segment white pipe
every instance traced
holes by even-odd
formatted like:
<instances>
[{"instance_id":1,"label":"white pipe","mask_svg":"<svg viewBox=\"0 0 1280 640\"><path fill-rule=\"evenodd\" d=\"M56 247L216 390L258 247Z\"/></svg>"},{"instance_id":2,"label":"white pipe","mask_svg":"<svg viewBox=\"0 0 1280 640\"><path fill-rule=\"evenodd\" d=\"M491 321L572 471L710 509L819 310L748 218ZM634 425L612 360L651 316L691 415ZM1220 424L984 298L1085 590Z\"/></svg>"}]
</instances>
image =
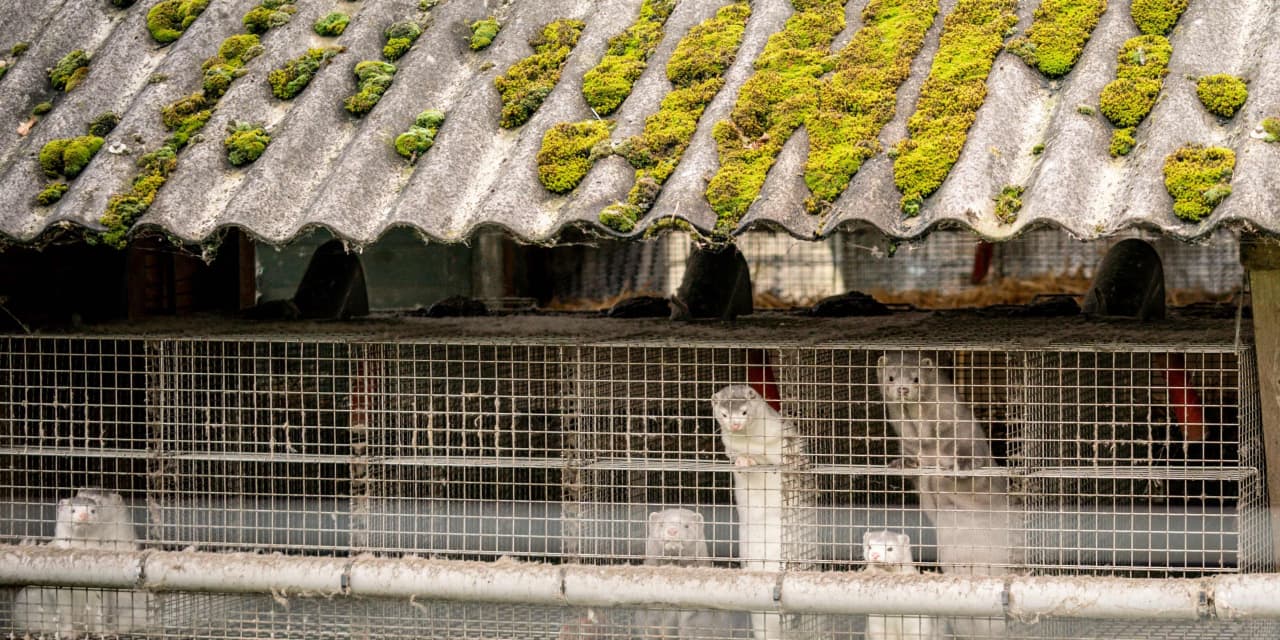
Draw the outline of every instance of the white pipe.
<instances>
[{"instance_id":1,"label":"white pipe","mask_svg":"<svg viewBox=\"0 0 1280 640\"><path fill-rule=\"evenodd\" d=\"M1234 619L1254 618L1271 619L1280 619L1280 576L1274 574L1223 575L1214 579L1213 604L1219 617Z\"/></svg>"},{"instance_id":2,"label":"white pipe","mask_svg":"<svg viewBox=\"0 0 1280 640\"><path fill-rule=\"evenodd\" d=\"M1009 587L1009 612L1012 617L1023 620L1034 620L1042 616L1107 619L1138 619L1195 620L1201 618L1203 597L1212 587L1211 580L1163 579L1148 579L1142 580L1102 577L1054 576L1011 580Z\"/></svg>"},{"instance_id":3,"label":"white pipe","mask_svg":"<svg viewBox=\"0 0 1280 640\"><path fill-rule=\"evenodd\" d=\"M346 558L227 553L150 551L126 552L60 549L43 546L0 546L0 584L145 589L149 590L308 595L344 594L367 597L461 600L518 604L546 604L605 607L649 606L828 614L886 614L956 616L1004 616L1030 621L1041 617L1182 620L1219 616L1240 619L1280 619L1280 574L1227 575L1200 579L1131 579L1084 576L1066 577L891 575L856 572L753 572L723 568L672 568L631 565L559 565L503 561L485 563L415 558Z\"/></svg>"}]
</instances>

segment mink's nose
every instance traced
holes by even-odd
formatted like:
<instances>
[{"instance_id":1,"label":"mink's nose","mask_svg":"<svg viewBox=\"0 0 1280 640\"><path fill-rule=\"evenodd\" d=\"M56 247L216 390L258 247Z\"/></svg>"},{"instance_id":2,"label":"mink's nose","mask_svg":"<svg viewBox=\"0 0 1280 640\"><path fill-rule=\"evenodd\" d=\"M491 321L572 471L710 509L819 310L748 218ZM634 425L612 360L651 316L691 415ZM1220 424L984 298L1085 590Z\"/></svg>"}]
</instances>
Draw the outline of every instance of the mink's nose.
<instances>
[{"instance_id":1,"label":"mink's nose","mask_svg":"<svg viewBox=\"0 0 1280 640\"><path fill-rule=\"evenodd\" d=\"M676 538L679 534L679 529L675 527L668 527L666 530L666 535L671 538Z\"/></svg>"}]
</instances>

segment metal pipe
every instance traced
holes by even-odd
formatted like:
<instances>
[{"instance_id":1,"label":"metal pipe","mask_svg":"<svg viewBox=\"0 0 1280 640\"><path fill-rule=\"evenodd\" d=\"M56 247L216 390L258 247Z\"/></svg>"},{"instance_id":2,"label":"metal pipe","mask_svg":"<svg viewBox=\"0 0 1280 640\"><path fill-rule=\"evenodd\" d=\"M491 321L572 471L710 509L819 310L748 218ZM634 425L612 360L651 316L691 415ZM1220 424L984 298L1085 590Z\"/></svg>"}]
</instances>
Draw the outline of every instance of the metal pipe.
<instances>
[{"instance_id":1,"label":"metal pipe","mask_svg":"<svg viewBox=\"0 0 1280 640\"><path fill-rule=\"evenodd\" d=\"M643 606L852 615L870 613L947 616L1001 616L1006 614L1018 619L1057 618L1187 620L1218 616L1240 619L1280 619L1280 574L1233 575L1198 579L1135 579L1092 577L999 577L871 574L864 572L752 572L733 569L538 564L509 561L481 563L415 558L311 558L277 555L150 551L126 552L57 549L44 546L0 547L0 584L125 588L167 591L285 594L300 596L342 594L365 597L580 606L638 607Z\"/></svg>"}]
</instances>

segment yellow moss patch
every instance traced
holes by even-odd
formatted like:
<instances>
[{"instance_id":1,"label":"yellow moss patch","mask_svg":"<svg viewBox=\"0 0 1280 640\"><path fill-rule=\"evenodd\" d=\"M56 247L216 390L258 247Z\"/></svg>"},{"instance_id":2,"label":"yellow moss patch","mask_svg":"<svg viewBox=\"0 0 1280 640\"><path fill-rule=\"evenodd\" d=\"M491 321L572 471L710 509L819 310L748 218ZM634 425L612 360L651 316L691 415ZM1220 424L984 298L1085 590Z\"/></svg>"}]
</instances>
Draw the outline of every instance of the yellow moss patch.
<instances>
[{"instance_id":1,"label":"yellow moss patch","mask_svg":"<svg viewBox=\"0 0 1280 640\"><path fill-rule=\"evenodd\" d=\"M824 213L846 188L864 161L879 151L878 134L895 115L897 90L909 75L911 62L923 45L925 33L933 23L937 10L937 0L871 0L862 13L863 26L838 56L834 75L821 87L816 112L807 122L810 150L805 169L805 181L813 195L805 202L810 213Z\"/></svg>"},{"instance_id":2,"label":"yellow moss patch","mask_svg":"<svg viewBox=\"0 0 1280 640\"><path fill-rule=\"evenodd\" d=\"M156 42L166 44L177 40L182 34L207 7L210 0L165 0L153 6L149 11L146 18L148 31Z\"/></svg>"},{"instance_id":3,"label":"yellow moss patch","mask_svg":"<svg viewBox=\"0 0 1280 640\"><path fill-rule=\"evenodd\" d=\"M631 92L632 86L647 66L647 61L663 37L663 26L676 5L676 0L643 0L638 20L620 34L609 40L607 52L600 63L585 74L583 80L583 94L588 104L597 114L604 116L613 113Z\"/></svg>"},{"instance_id":4,"label":"yellow moss patch","mask_svg":"<svg viewBox=\"0 0 1280 640\"><path fill-rule=\"evenodd\" d=\"M59 177L74 178L83 170L104 144L104 138L89 135L72 138L53 139L46 143L39 152L38 161L45 175L51 178Z\"/></svg>"},{"instance_id":5,"label":"yellow moss patch","mask_svg":"<svg viewBox=\"0 0 1280 640\"><path fill-rule=\"evenodd\" d=\"M344 106L349 113L358 117L366 114L374 108L384 93L391 86L397 67L393 64L375 60L367 60L356 64L353 72L357 78L358 92L345 101Z\"/></svg>"},{"instance_id":6,"label":"yellow moss patch","mask_svg":"<svg viewBox=\"0 0 1280 640\"><path fill-rule=\"evenodd\" d=\"M306 53L289 61L282 67L271 71L267 79L271 87L273 95L278 98L284 100L292 99L306 87L317 72L335 56L344 51L344 47L309 48Z\"/></svg>"},{"instance_id":7,"label":"yellow moss patch","mask_svg":"<svg viewBox=\"0 0 1280 640\"><path fill-rule=\"evenodd\" d=\"M986 97L986 80L995 57L1003 46L1004 36L1016 22L1015 0L960 0L945 20L938 50L916 105L916 111L908 120L909 138L898 145L894 166L895 183L902 195L901 208L907 215L917 215L924 199L939 188L962 151L968 131Z\"/></svg>"},{"instance_id":8,"label":"yellow moss patch","mask_svg":"<svg viewBox=\"0 0 1280 640\"><path fill-rule=\"evenodd\" d=\"M1109 149L1110 154L1114 157L1118 157L1128 155L1132 150L1136 142L1134 135L1134 127L1117 128L1113 133Z\"/></svg>"},{"instance_id":9,"label":"yellow moss patch","mask_svg":"<svg viewBox=\"0 0 1280 640\"><path fill-rule=\"evenodd\" d=\"M1010 42L1007 48L1048 77L1059 77L1067 74L1075 65L1100 18L1107 8L1107 0L1043 0L1034 15L1034 20L1025 37Z\"/></svg>"},{"instance_id":10,"label":"yellow moss patch","mask_svg":"<svg viewBox=\"0 0 1280 640\"><path fill-rule=\"evenodd\" d=\"M1016 221L1017 215L1022 206L1021 196L1026 188L1018 185L1009 185L1004 187L994 199L996 203L995 215L998 220L1005 224L1011 224Z\"/></svg>"},{"instance_id":11,"label":"yellow moss patch","mask_svg":"<svg viewBox=\"0 0 1280 640\"><path fill-rule=\"evenodd\" d=\"M644 131L621 144L621 153L636 169L636 179L625 203L612 204L600 213L601 224L622 233L628 233L634 229L638 221L651 207L665 181L675 169L688 145L704 110L723 85L723 74L733 63L751 12L749 3L741 1L720 8L715 15L692 28L678 44L667 65L666 72L675 89L664 98L658 111L646 118Z\"/></svg>"},{"instance_id":12,"label":"yellow moss patch","mask_svg":"<svg viewBox=\"0 0 1280 640\"><path fill-rule=\"evenodd\" d=\"M1196 222L1209 215L1216 206L1231 193L1230 182L1234 171L1235 155L1231 150L1217 147L1203 147L1199 145L1186 145L1167 157L1164 165L1165 187L1174 200L1174 214L1183 221Z\"/></svg>"},{"instance_id":13,"label":"yellow moss patch","mask_svg":"<svg viewBox=\"0 0 1280 640\"><path fill-rule=\"evenodd\" d=\"M1131 16L1135 24L1142 33L1148 35L1167 35L1173 28L1180 17L1187 7L1189 0L1133 0L1131 4Z\"/></svg>"},{"instance_id":14,"label":"yellow moss patch","mask_svg":"<svg viewBox=\"0 0 1280 640\"><path fill-rule=\"evenodd\" d=\"M575 188L600 156L609 153L607 146L613 123L603 120L592 120L578 123L561 123L554 126L545 133L536 159L540 181L547 190L559 194L567 193ZM599 145L606 148L598 150Z\"/></svg>"},{"instance_id":15,"label":"yellow moss patch","mask_svg":"<svg viewBox=\"0 0 1280 640\"><path fill-rule=\"evenodd\" d=\"M1197 82L1197 96L1208 111L1216 115L1227 118L1233 117L1246 101L1248 96L1248 90L1244 81L1237 77L1226 74L1217 74L1201 77Z\"/></svg>"},{"instance_id":16,"label":"yellow moss patch","mask_svg":"<svg viewBox=\"0 0 1280 640\"><path fill-rule=\"evenodd\" d=\"M716 231L725 234L732 231L758 195L767 175L784 143L815 112L821 76L832 69L832 61L826 56L832 40L845 26L843 0L792 0L797 12L788 19L782 31L772 35L755 64L756 73L743 84L729 119L717 123L713 130L721 165L708 184L706 196L717 216Z\"/></svg>"},{"instance_id":17,"label":"yellow moss patch","mask_svg":"<svg viewBox=\"0 0 1280 640\"><path fill-rule=\"evenodd\" d=\"M470 24L471 36L469 43L469 48L474 51L478 51L487 48L497 36L501 29L501 23L493 17L488 18L476 21Z\"/></svg>"},{"instance_id":18,"label":"yellow moss patch","mask_svg":"<svg viewBox=\"0 0 1280 640\"><path fill-rule=\"evenodd\" d=\"M503 106L500 121L500 127L513 128L523 125L537 110L558 82L562 68L578 39L585 25L581 20L561 19L548 24L529 43L536 53L515 63L503 74L493 80L500 94Z\"/></svg>"},{"instance_id":19,"label":"yellow moss patch","mask_svg":"<svg viewBox=\"0 0 1280 640\"><path fill-rule=\"evenodd\" d=\"M271 141L270 137L262 126L248 123L233 123L228 126L228 134L224 141L224 145L229 163L237 167L252 163L259 158Z\"/></svg>"},{"instance_id":20,"label":"yellow moss patch","mask_svg":"<svg viewBox=\"0 0 1280 640\"><path fill-rule=\"evenodd\" d=\"M1117 78L1104 87L1100 97L1100 109L1112 124L1121 130L1114 133L1110 151L1113 156L1126 155L1135 143L1134 128L1151 112L1162 88L1172 50L1168 40L1163 35L1149 35L1132 38L1123 45L1117 57Z\"/></svg>"},{"instance_id":21,"label":"yellow moss patch","mask_svg":"<svg viewBox=\"0 0 1280 640\"><path fill-rule=\"evenodd\" d=\"M417 115L414 123L406 132L399 135L394 142L394 146L398 154L407 159L410 163L414 163L433 146L435 138L446 117L443 111L435 110L426 110Z\"/></svg>"},{"instance_id":22,"label":"yellow moss patch","mask_svg":"<svg viewBox=\"0 0 1280 640\"><path fill-rule=\"evenodd\" d=\"M89 70L90 58L83 50L77 49L67 54L57 62L49 72L50 83L55 89L68 92L74 89L87 75Z\"/></svg>"}]
</instances>

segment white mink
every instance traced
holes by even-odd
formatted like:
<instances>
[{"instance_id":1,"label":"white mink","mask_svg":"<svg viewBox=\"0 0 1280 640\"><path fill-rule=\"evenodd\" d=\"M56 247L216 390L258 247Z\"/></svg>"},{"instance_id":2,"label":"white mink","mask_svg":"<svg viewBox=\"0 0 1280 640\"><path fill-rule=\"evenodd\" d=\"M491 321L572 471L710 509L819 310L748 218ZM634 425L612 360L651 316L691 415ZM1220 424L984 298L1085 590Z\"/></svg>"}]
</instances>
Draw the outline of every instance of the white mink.
<instances>
[{"instance_id":1,"label":"white mink","mask_svg":"<svg viewBox=\"0 0 1280 640\"><path fill-rule=\"evenodd\" d=\"M729 385L714 393L711 398L714 415L721 429L721 435L726 453L736 466L772 465L783 465L783 456L788 428L782 416L775 410L749 385Z\"/></svg>"},{"instance_id":2,"label":"white mink","mask_svg":"<svg viewBox=\"0 0 1280 640\"><path fill-rule=\"evenodd\" d=\"M700 513L683 508L669 508L665 510L649 513L645 565L710 566L708 546L705 537L704 519Z\"/></svg>"},{"instance_id":3,"label":"white mink","mask_svg":"<svg viewBox=\"0 0 1280 640\"><path fill-rule=\"evenodd\" d=\"M93 489L82 489L73 498L65 498L59 501L56 514L55 536L50 545L61 548L87 548L133 550L138 548L136 535L129 509L119 494Z\"/></svg>"},{"instance_id":4,"label":"white mink","mask_svg":"<svg viewBox=\"0 0 1280 640\"><path fill-rule=\"evenodd\" d=\"M909 535L883 530L865 532L863 538L863 558L866 562L865 572L876 573L890 573L914 575L918 573L912 555ZM944 623L928 616L892 616L873 614L867 616L866 639L871 640L941 640L944 636Z\"/></svg>"},{"instance_id":5,"label":"white mink","mask_svg":"<svg viewBox=\"0 0 1280 640\"><path fill-rule=\"evenodd\" d=\"M890 352L878 358L877 376L889 423L900 437L901 465L926 469L969 470L996 466L987 438L968 404L960 400L951 379L928 357L915 352ZM943 475L935 473L917 476L915 484L920 496L920 507L935 527L939 562L945 573L968 575L1003 575L1013 563L1012 528L1007 479L1000 476L964 475ZM960 637L976 637L1004 631L1003 619L953 619L950 624L952 633Z\"/></svg>"},{"instance_id":6,"label":"white mink","mask_svg":"<svg viewBox=\"0 0 1280 640\"><path fill-rule=\"evenodd\" d=\"M790 429L782 416L748 385L729 385L713 394L711 400L714 415L721 429L721 435L727 457L743 470L734 472L734 492L739 518L739 555L743 569L761 571L781 571L783 554L782 475L778 469L753 469L759 465L783 465ZM752 613L751 617L756 640L775 640L781 637L781 621L777 614Z\"/></svg>"},{"instance_id":7,"label":"white mink","mask_svg":"<svg viewBox=\"0 0 1280 640\"><path fill-rule=\"evenodd\" d=\"M56 634L62 638L75 638L81 634L114 635L147 630L150 626L149 611L152 607L152 595L142 591L122 591L98 589L34 587L24 587L16 596L14 606L14 626L27 633ZM94 489L81 489L75 497L59 500L56 511L55 534L49 545L58 548L74 548L120 550L136 550L138 546L129 510L120 494Z\"/></svg>"}]
</instances>

